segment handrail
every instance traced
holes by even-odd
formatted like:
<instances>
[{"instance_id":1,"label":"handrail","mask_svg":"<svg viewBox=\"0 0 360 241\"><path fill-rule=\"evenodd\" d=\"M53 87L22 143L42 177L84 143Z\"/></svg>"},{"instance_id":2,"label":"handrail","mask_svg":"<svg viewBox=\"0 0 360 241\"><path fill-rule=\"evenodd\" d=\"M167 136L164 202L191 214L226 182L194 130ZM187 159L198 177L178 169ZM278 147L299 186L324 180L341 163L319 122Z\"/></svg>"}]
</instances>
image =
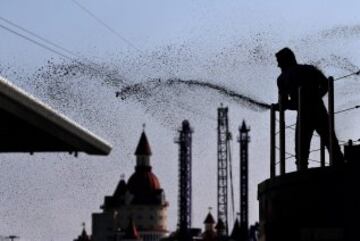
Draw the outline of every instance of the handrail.
<instances>
[{"instance_id":1,"label":"handrail","mask_svg":"<svg viewBox=\"0 0 360 241\"><path fill-rule=\"evenodd\" d=\"M284 175L286 172L286 167L285 132L286 127L285 118L285 109L283 96L279 92L278 112L279 110L279 158L280 170L279 175ZM334 129L335 125L334 116L334 78L329 76L328 81L328 112L329 134L329 161L330 165L334 165ZM301 146L303 136L304 124L303 120L304 116L303 109L304 105L302 95L303 95L301 86L298 90L298 118L297 143L297 170L300 171L308 169L308 160L303 160ZM272 178L276 176L276 110L274 103L270 109L270 177ZM325 151L324 140L320 139L320 166L325 168Z\"/></svg>"}]
</instances>

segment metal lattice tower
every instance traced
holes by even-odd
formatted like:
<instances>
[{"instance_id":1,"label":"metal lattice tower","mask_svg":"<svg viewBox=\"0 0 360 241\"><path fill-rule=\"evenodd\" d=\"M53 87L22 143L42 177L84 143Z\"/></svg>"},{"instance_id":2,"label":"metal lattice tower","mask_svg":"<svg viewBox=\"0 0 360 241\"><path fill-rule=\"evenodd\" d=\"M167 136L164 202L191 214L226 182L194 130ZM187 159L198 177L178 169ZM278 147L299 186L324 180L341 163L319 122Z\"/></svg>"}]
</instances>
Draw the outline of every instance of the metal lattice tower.
<instances>
[{"instance_id":1,"label":"metal lattice tower","mask_svg":"<svg viewBox=\"0 0 360 241\"><path fill-rule=\"evenodd\" d=\"M250 141L249 133L250 129L246 125L244 120L242 125L239 129L240 135L239 134L240 152L240 218L241 236L241 240L248 240L248 213L249 209L248 204L248 145Z\"/></svg>"},{"instance_id":2,"label":"metal lattice tower","mask_svg":"<svg viewBox=\"0 0 360 241\"><path fill-rule=\"evenodd\" d=\"M218 190L217 197L218 219L222 220L225 227L226 236L228 233L228 139L230 135L229 133L228 120L228 108L221 106L218 110L218 148L217 146L218 154Z\"/></svg>"},{"instance_id":3,"label":"metal lattice tower","mask_svg":"<svg viewBox=\"0 0 360 241\"><path fill-rule=\"evenodd\" d=\"M191 167L192 163L192 135L193 131L188 121L184 120L182 123L182 129L179 130L179 137L176 141L179 145L179 184L178 207L178 224L179 232L182 237L186 237L189 235L189 231L191 227L192 207L192 188L191 184L192 176L192 171Z\"/></svg>"}]
</instances>

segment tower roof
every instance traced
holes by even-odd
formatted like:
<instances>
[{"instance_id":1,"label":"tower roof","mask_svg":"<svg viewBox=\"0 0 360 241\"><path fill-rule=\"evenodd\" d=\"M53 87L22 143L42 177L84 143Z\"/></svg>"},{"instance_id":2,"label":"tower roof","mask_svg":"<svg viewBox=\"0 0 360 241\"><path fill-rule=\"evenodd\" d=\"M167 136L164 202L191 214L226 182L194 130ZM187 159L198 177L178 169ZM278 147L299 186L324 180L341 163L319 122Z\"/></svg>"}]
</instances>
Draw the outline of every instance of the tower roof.
<instances>
[{"instance_id":1,"label":"tower roof","mask_svg":"<svg viewBox=\"0 0 360 241\"><path fill-rule=\"evenodd\" d=\"M225 225L223 221L221 221L223 220L219 218L218 221L217 225L214 227L218 230L216 231L221 231L225 230Z\"/></svg>"},{"instance_id":2,"label":"tower roof","mask_svg":"<svg viewBox=\"0 0 360 241\"><path fill-rule=\"evenodd\" d=\"M240 232L241 234L240 225L238 220L237 218L234 224L233 229L230 236L231 238L231 239L235 240L239 240L240 238Z\"/></svg>"},{"instance_id":3,"label":"tower roof","mask_svg":"<svg viewBox=\"0 0 360 241\"><path fill-rule=\"evenodd\" d=\"M138 145L135 152L135 155L141 155L150 156L152 154L150 146L148 140L144 131L143 131L140 138Z\"/></svg>"},{"instance_id":4,"label":"tower roof","mask_svg":"<svg viewBox=\"0 0 360 241\"><path fill-rule=\"evenodd\" d=\"M75 241L90 241L90 238L85 229L85 223L83 223L83 229L81 235L78 236L78 239L73 240Z\"/></svg>"},{"instance_id":5,"label":"tower roof","mask_svg":"<svg viewBox=\"0 0 360 241\"><path fill-rule=\"evenodd\" d=\"M211 213L209 212L207 216L204 221L204 224L214 224L215 222L215 221Z\"/></svg>"},{"instance_id":6,"label":"tower roof","mask_svg":"<svg viewBox=\"0 0 360 241\"><path fill-rule=\"evenodd\" d=\"M119 197L125 194L127 190L127 185L124 179L123 178L122 176L121 179L118 184L118 185L115 190L113 196L115 197Z\"/></svg>"},{"instance_id":7,"label":"tower roof","mask_svg":"<svg viewBox=\"0 0 360 241\"><path fill-rule=\"evenodd\" d=\"M243 132L248 132L249 130L249 129L246 125L245 120L243 120L242 125L240 128L240 131Z\"/></svg>"}]
</instances>

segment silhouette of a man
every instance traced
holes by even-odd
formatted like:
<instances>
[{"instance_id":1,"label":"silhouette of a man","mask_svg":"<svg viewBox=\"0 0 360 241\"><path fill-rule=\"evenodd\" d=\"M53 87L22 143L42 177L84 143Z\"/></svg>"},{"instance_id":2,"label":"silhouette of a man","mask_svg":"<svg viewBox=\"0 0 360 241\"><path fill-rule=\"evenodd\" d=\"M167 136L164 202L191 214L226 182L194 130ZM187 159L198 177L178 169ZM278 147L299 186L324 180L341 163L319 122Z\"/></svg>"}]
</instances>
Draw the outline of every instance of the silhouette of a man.
<instances>
[{"instance_id":1,"label":"silhouette of a man","mask_svg":"<svg viewBox=\"0 0 360 241\"><path fill-rule=\"evenodd\" d=\"M281 73L277 79L277 83L279 91L279 96L282 96L281 102L285 109L298 110L298 88L302 86L302 115L303 121L301 125L301 143L298 143L299 127L299 114L297 118L295 144L295 149L298 168L302 165L308 166L308 160L311 140L314 130L319 134L321 139L329 151L330 140L329 139L329 131L328 114L322 98L328 91L328 86L327 79L322 72L312 65L302 65L297 63L294 53L289 48L285 48L276 53L276 56L279 68L281 69ZM332 134L334 146L334 164L338 164L342 163L344 158L337 140L335 133ZM301 157L303 159L299 161L299 153ZM276 108L280 107L277 103Z\"/></svg>"}]
</instances>

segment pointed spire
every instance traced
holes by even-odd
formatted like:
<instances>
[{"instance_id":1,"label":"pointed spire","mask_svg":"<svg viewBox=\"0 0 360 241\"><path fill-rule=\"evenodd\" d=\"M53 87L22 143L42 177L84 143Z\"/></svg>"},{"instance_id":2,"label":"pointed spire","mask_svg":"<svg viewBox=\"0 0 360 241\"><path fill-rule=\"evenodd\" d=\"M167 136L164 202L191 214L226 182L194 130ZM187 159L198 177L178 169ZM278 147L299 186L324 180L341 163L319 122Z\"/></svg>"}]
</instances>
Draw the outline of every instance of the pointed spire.
<instances>
[{"instance_id":1,"label":"pointed spire","mask_svg":"<svg viewBox=\"0 0 360 241\"><path fill-rule=\"evenodd\" d=\"M86 231L85 227L85 223L83 222L82 224L83 228L82 232L80 236L78 236L78 239L73 240L75 241L90 241L90 238Z\"/></svg>"},{"instance_id":2,"label":"pointed spire","mask_svg":"<svg viewBox=\"0 0 360 241\"><path fill-rule=\"evenodd\" d=\"M148 140L146 136L145 131L142 132L142 133L137 147L135 153L136 156L150 156L152 154L150 146Z\"/></svg>"},{"instance_id":3,"label":"pointed spire","mask_svg":"<svg viewBox=\"0 0 360 241\"><path fill-rule=\"evenodd\" d=\"M209 207L209 211L207 216L206 217L204 221L204 224L215 224L215 221L211 213L211 209L213 208Z\"/></svg>"},{"instance_id":4,"label":"pointed spire","mask_svg":"<svg viewBox=\"0 0 360 241\"><path fill-rule=\"evenodd\" d=\"M218 232L221 233L225 230L225 225L223 221L221 221L223 220L219 218L218 221L217 225L215 227Z\"/></svg>"},{"instance_id":5,"label":"pointed spire","mask_svg":"<svg viewBox=\"0 0 360 241\"><path fill-rule=\"evenodd\" d=\"M87 234L85 229L86 225L84 221L82 224L83 228L83 230L81 236L83 237L87 237Z\"/></svg>"},{"instance_id":6,"label":"pointed spire","mask_svg":"<svg viewBox=\"0 0 360 241\"><path fill-rule=\"evenodd\" d=\"M237 217L236 220L234 224L233 229L231 233L230 238L233 240L239 240L240 238L241 233L240 226L238 219Z\"/></svg>"},{"instance_id":7,"label":"pointed spire","mask_svg":"<svg viewBox=\"0 0 360 241\"><path fill-rule=\"evenodd\" d=\"M124 174L122 174L122 176L114 192L113 197L117 198L121 198L126 193L127 189L127 185L124 178Z\"/></svg>"},{"instance_id":8,"label":"pointed spire","mask_svg":"<svg viewBox=\"0 0 360 241\"><path fill-rule=\"evenodd\" d=\"M248 132L250 130L246 125L245 120L243 120L242 125L240 129L241 132Z\"/></svg>"}]
</instances>

